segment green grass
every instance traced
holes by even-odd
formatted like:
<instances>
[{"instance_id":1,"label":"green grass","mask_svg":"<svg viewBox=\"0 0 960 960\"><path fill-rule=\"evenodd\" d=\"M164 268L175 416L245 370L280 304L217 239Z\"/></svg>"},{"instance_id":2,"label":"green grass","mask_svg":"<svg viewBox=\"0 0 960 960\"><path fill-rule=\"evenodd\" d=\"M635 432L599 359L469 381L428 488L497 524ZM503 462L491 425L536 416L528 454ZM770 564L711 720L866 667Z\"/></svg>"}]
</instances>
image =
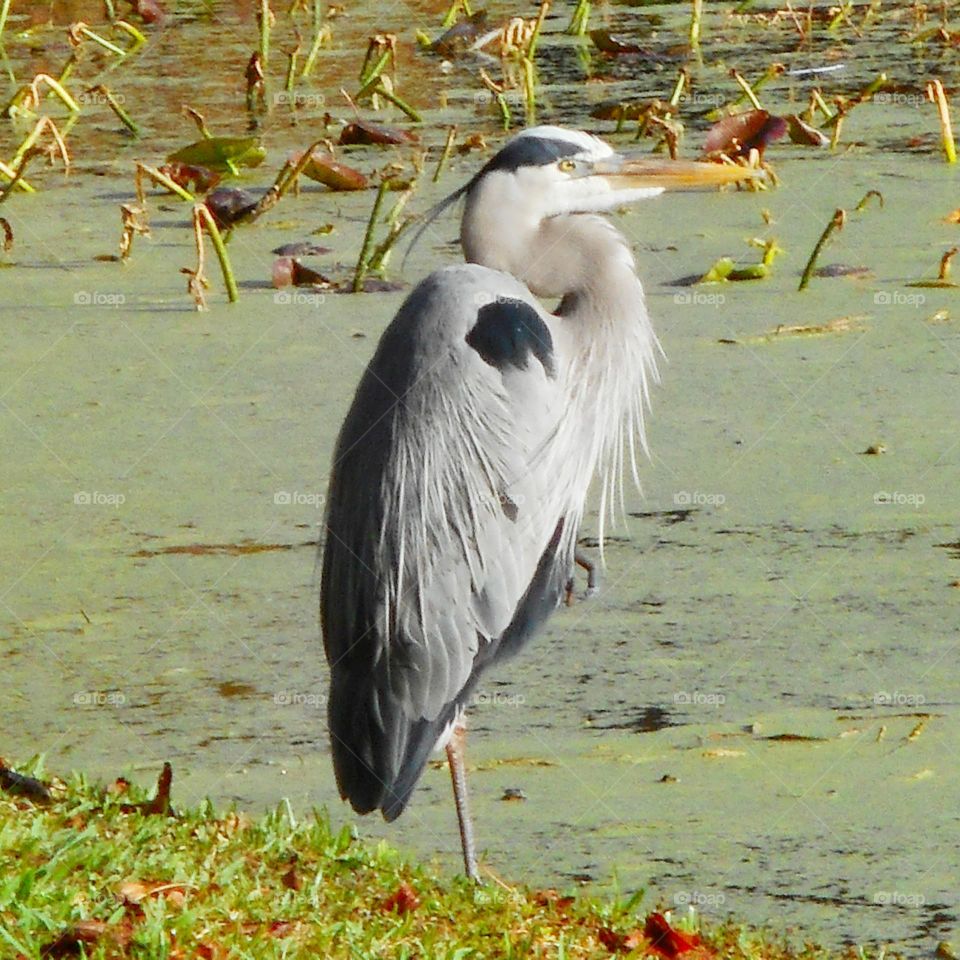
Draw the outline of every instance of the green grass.
<instances>
[{"instance_id":1,"label":"green grass","mask_svg":"<svg viewBox=\"0 0 960 960\"><path fill-rule=\"evenodd\" d=\"M286 805L255 820L237 812L217 813L209 803L171 815L146 812L144 792L120 782L105 789L76 775L68 782L53 780L49 802L0 791L0 957L183 958L420 958L541 957L570 958L640 955L649 950L636 896L624 902L568 897L489 882L478 888L461 879L442 879L409 862L387 844L363 845L349 827L334 831L323 813L296 821ZM731 924L700 930L704 944L684 955L690 959L715 956L761 960L825 957L825 952L808 947L796 953L767 936ZM42 774L37 762L19 772Z\"/></svg>"}]
</instances>

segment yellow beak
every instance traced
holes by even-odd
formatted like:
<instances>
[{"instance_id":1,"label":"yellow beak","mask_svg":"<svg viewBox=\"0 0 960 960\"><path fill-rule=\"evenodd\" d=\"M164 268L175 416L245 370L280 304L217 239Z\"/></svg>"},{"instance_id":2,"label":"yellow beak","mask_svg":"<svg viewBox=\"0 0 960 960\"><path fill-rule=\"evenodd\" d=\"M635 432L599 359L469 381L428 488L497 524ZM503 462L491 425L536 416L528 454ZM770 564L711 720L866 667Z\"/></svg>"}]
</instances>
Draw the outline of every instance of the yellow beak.
<instances>
[{"instance_id":1,"label":"yellow beak","mask_svg":"<svg viewBox=\"0 0 960 960\"><path fill-rule=\"evenodd\" d=\"M597 162L594 173L601 175L615 189L657 188L671 190L721 185L755 179L762 179L767 175L761 169L729 164L650 158L629 158L614 157Z\"/></svg>"}]
</instances>

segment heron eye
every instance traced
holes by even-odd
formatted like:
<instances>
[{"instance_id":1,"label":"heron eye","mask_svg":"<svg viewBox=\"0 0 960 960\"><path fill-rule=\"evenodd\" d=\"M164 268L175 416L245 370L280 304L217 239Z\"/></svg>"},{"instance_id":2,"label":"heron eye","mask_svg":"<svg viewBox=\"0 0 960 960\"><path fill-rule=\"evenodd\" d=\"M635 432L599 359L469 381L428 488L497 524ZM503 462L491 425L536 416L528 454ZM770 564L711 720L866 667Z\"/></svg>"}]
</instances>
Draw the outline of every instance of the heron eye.
<instances>
[{"instance_id":1,"label":"heron eye","mask_svg":"<svg viewBox=\"0 0 960 960\"><path fill-rule=\"evenodd\" d=\"M559 160L558 168L563 172L568 173L572 172L576 169L576 165L575 161L568 159Z\"/></svg>"}]
</instances>

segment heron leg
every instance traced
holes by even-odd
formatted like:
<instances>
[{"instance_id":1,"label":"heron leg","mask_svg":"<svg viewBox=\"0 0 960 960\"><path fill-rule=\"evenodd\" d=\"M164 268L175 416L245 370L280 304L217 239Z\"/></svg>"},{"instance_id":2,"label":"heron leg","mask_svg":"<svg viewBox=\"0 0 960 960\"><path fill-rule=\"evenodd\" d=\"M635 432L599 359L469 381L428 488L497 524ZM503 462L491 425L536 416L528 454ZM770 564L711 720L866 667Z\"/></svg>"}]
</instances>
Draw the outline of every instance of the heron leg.
<instances>
[{"instance_id":1,"label":"heron leg","mask_svg":"<svg viewBox=\"0 0 960 960\"><path fill-rule=\"evenodd\" d=\"M587 572L587 587L585 598L593 596L597 590L597 579L596 564L577 546L575 553L575 564ZM575 580L572 576L567 582L566 587L565 601L567 606L571 606L574 600L573 595L575 587Z\"/></svg>"},{"instance_id":2,"label":"heron leg","mask_svg":"<svg viewBox=\"0 0 960 960\"><path fill-rule=\"evenodd\" d=\"M469 809L464 752L466 729L462 723L457 723L446 747L446 753L451 776L461 839L464 861L465 872L468 878L474 881L479 881L472 822Z\"/></svg>"}]
</instances>

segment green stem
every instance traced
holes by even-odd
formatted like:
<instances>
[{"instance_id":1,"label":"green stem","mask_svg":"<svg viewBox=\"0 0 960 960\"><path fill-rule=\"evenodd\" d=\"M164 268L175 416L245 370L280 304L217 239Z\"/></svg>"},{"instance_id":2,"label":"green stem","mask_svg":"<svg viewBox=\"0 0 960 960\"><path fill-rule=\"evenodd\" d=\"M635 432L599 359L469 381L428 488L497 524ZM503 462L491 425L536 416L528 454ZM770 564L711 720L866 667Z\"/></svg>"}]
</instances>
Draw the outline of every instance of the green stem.
<instances>
[{"instance_id":1,"label":"green stem","mask_svg":"<svg viewBox=\"0 0 960 960\"><path fill-rule=\"evenodd\" d=\"M844 209L838 208L819 239L804 269L797 292L804 290L812 277L818 257L831 235L836 231L842 229L846 219L846 215Z\"/></svg>"},{"instance_id":2,"label":"green stem","mask_svg":"<svg viewBox=\"0 0 960 960\"><path fill-rule=\"evenodd\" d=\"M435 183L439 181L440 177L452 151L457 131L457 125L452 125L449 129L443 150L437 164L432 180Z\"/></svg>"},{"instance_id":3,"label":"green stem","mask_svg":"<svg viewBox=\"0 0 960 960\"><path fill-rule=\"evenodd\" d=\"M2 37L8 17L12 3L12 0L3 0L0 3L0 42L2 42Z\"/></svg>"},{"instance_id":4,"label":"green stem","mask_svg":"<svg viewBox=\"0 0 960 960\"><path fill-rule=\"evenodd\" d=\"M422 122L422 116L417 110L396 94L389 91L381 84L377 88L375 92L396 106L415 122Z\"/></svg>"},{"instance_id":5,"label":"green stem","mask_svg":"<svg viewBox=\"0 0 960 960\"><path fill-rule=\"evenodd\" d=\"M239 299L238 290L226 248L219 230L211 214L204 204L199 203L194 206L194 216L200 220L211 239L218 257L227 292L229 302L234 303Z\"/></svg>"},{"instance_id":6,"label":"green stem","mask_svg":"<svg viewBox=\"0 0 960 960\"><path fill-rule=\"evenodd\" d=\"M369 263L376 227L376 223L381 210L384 198L389 188L388 180L383 180L380 184L367 226L361 250L356 267L352 285L352 293L362 292L364 280L369 268Z\"/></svg>"},{"instance_id":7,"label":"green stem","mask_svg":"<svg viewBox=\"0 0 960 960\"><path fill-rule=\"evenodd\" d=\"M270 41L270 23L272 15L269 4L269 0L260 0L260 6L258 16L260 36L259 37L259 50L262 68L265 74L268 68Z\"/></svg>"}]
</instances>

